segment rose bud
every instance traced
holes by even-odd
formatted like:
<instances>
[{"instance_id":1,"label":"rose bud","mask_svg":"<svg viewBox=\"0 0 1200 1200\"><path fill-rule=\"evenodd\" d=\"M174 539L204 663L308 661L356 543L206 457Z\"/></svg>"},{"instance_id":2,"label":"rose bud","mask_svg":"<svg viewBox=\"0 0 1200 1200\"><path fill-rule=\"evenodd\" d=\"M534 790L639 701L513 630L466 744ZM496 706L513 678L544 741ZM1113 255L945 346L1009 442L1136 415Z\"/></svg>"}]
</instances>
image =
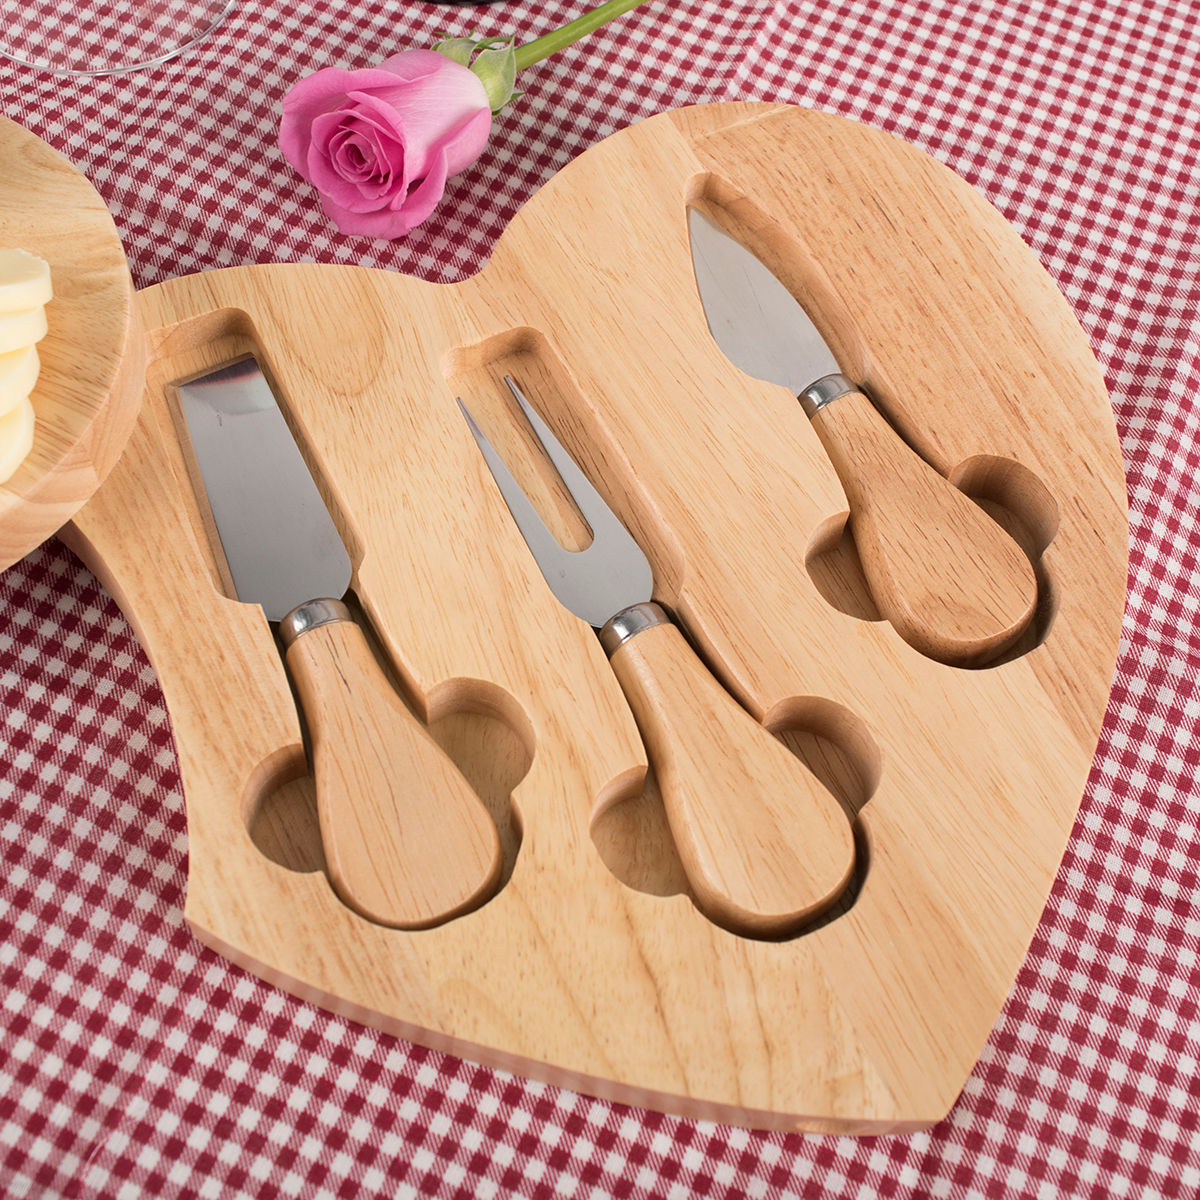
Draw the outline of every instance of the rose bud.
<instances>
[{"instance_id":1,"label":"rose bud","mask_svg":"<svg viewBox=\"0 0 1200 1200\"><path fill-rule=\"evenodd\" d=\"M491 130L492 106L483 82L471 69L433 50L415 49L393 55L375 68L352 70L325 68L297 82L284 97L279 144L289 163L318 190L324 211L341 232L384 238L400 238L428 217L442 197L447 179L469 167L484 150Z\"/></svg>"}]
</instances>

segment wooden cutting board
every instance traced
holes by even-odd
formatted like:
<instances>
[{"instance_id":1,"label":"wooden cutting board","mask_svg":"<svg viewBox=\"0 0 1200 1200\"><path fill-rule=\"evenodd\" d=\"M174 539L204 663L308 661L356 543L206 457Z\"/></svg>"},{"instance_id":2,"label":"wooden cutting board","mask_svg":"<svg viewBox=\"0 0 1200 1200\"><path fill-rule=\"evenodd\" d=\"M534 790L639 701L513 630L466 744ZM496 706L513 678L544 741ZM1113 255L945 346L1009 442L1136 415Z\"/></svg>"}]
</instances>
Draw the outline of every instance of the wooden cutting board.
<instances>
[{"instance_id":1,"label":"wooden cutting board","mask_svg":"<svg viewBox=\"0 0 1200 1200\"><path fill-rule=\"evenodd\" d=\"M425 1045L619 1101L751 1126L884 1133L928 1127L950 1109L997 1018L1043 909L1085 785L1114 668L1126 581L1127 521L1123 470L1103 377L1063 297L1003 218L963 181L919 151L863 125L794 107L737 103L669 112L612 136L563 170L519 212L484 271L464 283L440 287L379 270L313 265L246 266L175 280L139 294L151 349L144 410L123 460L66 536L117 597L155 663L173 720L187 802L190 848L187 920L206 944L298 996ZM340 904L323 873L297 709L262 610L231 600L177 436L169 384L250 350L270 375L355 561L354 593L403 694L493 811L506 852L503 888L477 912L419 933L377 927ZM588 538L500 386L505 372L517 378L652 558L658 599L680 617L713 671L836 793L856 831L856 876L835 912L788 941L753 940L717 928L692 905L636 727L593 632L556 603L513 524L454 402L468 402L566 545ZM687 206L701 205L760 254L810 307L851 374L916 449L1005 523L1035 560L1041 599L1033 629L1000 663L970 671L927 660L879 620L847 534L842 487L793 396L736 372L710 339L694 282L687 235Z\"/></svg>"},{"instance_id":2,"label":"wooden cutting board","mask_svg":"<svg viewBox=\"0 0 1200 1200\"><path fill-rule=\"evenodd\" d=\"M50 263L54 297L47 307L49 334L37 345L42 368L31 399L36 419L33 447L22 465L0 488L0 570L8 567L48 538L84 504L117 460L136 419L142 396L144 352L134 290L122 245L104 201L81 172L32 133L0 115L0 248L25 249Z\"/></svg>"}]
</instances>

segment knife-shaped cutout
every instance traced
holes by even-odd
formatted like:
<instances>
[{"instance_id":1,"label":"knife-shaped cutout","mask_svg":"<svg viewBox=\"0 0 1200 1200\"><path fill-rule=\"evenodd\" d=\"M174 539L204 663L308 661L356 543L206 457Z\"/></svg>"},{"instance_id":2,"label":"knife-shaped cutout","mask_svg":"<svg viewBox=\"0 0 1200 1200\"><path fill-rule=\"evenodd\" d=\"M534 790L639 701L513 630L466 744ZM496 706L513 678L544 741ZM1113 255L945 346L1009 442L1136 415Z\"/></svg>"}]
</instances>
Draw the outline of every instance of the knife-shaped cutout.
<instances>
[{"instance_id":1,"label":"knife-shaped cutout","mask_svg":"<svg viewBox=\"0 0 1200 1200\"><path fill-rule=\"evenodd\" d=\"M954 665L978 665L996 657L1015 642L1031 621L1037 603L1037 585L1031 562L1018 545L985 511L911 450L858 388L841 374L838 362L804 309L765 264L702 212L689 209L689 231L697 284L710 332L727 359L747 375L788 388L801 402L844 487L850 511L850 526L875 603L900 636L927 656Z\"/></svg>"},{"instance_id":2,"label":"knife-shaped cutout","mask_svg":"<svg viewBox=\"0 0 1200 1200\"><path fill-rule=\"evenodd\" d=\"M331 882L344 903L375 922L399 928L426 928L469 910L487 899L500 879L501 857L497 832L479 797L395 692L342 599L353 573L348 553L262 371L254 359L245 359L175 387L214 524L239 601L259 604L278 628L310 734L321 835Z\"/></svg>"},{"instance_id":3,"label":"knife-shaped cutout","mask_svg":"<svg viewBox=\"0 0 1200 1200\"><path fill-rule=\"evenodd\" d=\"M511 513L552 591L562 605L600 631L600 639L646 743L676 846L700 908L722 926L751 936L784 936L834 903L851 877L855 854L851 827L838 802L795 756L735 701L709 672L663 609L652 601L653 574L646 555L510 377L505 381L594 536L583 551L568 551L557 542L460 398L458 404Z\"/></svg>"}]
</instances>

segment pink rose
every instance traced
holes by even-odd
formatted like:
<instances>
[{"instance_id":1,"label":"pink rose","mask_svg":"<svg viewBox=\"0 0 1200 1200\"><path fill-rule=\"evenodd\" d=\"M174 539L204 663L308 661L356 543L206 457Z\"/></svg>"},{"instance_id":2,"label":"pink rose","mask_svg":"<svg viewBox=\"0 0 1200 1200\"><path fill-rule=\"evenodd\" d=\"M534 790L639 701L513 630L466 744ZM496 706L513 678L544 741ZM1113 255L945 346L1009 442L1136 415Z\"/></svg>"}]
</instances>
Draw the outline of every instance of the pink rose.
<instances>
[{"instance_id":1,"label":"pink rose","mask_svg":"<svg viewBox=\"0 0 1200 1200\"><path fill-rule=\"evenodd\" d=\"M393 55L375 68L355 70L323 69L297 82L284 97L279 143L288 162L319 191L323 209L341 232L385 238L400 238L428 217L442 197L447 179L469 167L483 151L490 133L493 114L482 80L468 68L432 50L414 49Z\"/></svg>"}]
</instances>

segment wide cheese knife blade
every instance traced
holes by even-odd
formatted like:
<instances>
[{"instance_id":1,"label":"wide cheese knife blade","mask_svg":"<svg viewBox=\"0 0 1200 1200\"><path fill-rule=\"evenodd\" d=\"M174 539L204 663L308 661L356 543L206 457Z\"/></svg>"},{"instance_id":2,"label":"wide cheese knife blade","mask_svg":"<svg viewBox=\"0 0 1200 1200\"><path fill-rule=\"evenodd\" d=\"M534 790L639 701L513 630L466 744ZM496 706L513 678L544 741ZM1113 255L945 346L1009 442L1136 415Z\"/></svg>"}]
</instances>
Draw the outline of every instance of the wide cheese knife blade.
<instances>
[{"instance_id":1,"label":"wide cheese knife blade","mask_svg":"<svg viewBox=\"0 0 1200 1200\"><path fill-rule=\"evenodd\" d=\"M689 226L696 279L710 332L725 356L744 373L788 388L801 401L842 483L850 509L850 524L863 569L880 612L906 641L928 656L955 665L975 665L990 660L1012 645L1030 623L1037 600L1037 582L1026 554L990 516L910 449L854 384L841 374L837 360L798 301L756 256L699 210L690 209Z\"/></svg>"},{"instance_id":2,"label":"wide cheese knife blade","mask_svg":"<svg viewBox=\"0 0 1200 1200\"><path fill-rule=\"evenodd\" d=\"M743 934L777 936L791 932L834 902L847 885L855 861L851 826L836 800L786 748L735 701L711 675L664 610L651 600L653 575L645 554L514 382L506 376L508 386L592 532L592 543L582 551L567 551L555 539L462 401L459 406L509 509L553 593L564 606L597 629L645 742L677 848L699 906L721 925Z\"/></svg>"},{"instance_id":3,"label":"wide cheese knife blade","mask_svg":"<svg viewBox=\"0 0 1200 1200\"><path fill-rule=\"evenodd\" d=\"M260 604L269 620L276 621L310 733L322 839L331 882L346 904L378 923L401 928L424 928L464 912L485 900L498 882L501 863L498 835L478 796L393 690L342 598L352 581L350 558L263 373L252 358L176 386L179 402L205 492L239 601Z\"/></svg>"}]
</instances>

